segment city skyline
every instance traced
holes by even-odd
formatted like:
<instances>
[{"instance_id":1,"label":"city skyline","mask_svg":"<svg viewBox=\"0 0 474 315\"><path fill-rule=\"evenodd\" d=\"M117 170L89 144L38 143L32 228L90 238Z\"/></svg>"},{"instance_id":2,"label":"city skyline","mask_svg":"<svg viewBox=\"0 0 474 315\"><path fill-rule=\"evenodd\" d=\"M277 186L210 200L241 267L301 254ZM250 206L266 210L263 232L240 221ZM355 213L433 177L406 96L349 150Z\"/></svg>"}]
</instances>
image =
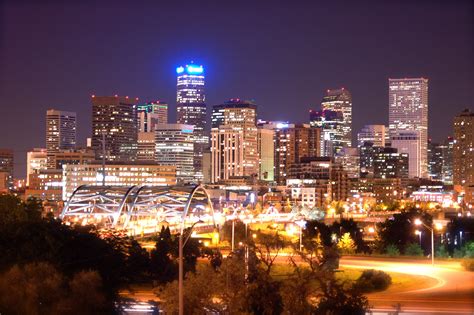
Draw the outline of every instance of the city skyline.
<instances>
[{"instance_id":1,"label":"city skyline","mask_svg":"<svg viewBox=\"0 0 474 315\"><path fill-rule=\"evenodd\" d=\"M315 4L289 8L283 5L273 5L267 14L268 6L261 4L250 11L241 7L212 6L202 12L204 18L210 21L199 26L202 35L198 38L186 36L186 45L181 46L188 27L178 25L166 16L179 12L176 5L159 6L148 3L140 9L123 4L115 7L99 7L91 12L88 5L65 6L61 12L53 5L41 6L42 16L50 17L35 24L38 7L4 3L6 26L2 49L0 93L15 106L3 106L0 129L4 133L15 128L25 131L17 136L2 139L0 146L15 150L16 175L24 175L26 151L43 146L44 122L37 119L49 108L77 112L78 145L83 145L91 132L90 94L138 96L143 101L161 99L169 104L170 121L175 121L176 67L192 60L206 68L206 102L209 108L230 98L253 99L259 104L258 116L266 120L283 120L295 123L307 123L308 109L318 108L326 90L344 87L351 91L353 99L353 135L366 124L388 124L388 78L425 77L430 80L429 138L439 141L452 134L452 120L445 120L472 106L473 65L472 60L472 4L466 1L450 6L439 3L431 4L390 3L373 6L373 12L364 12L364 19L372 23L362 22L362 8L349 4ZM105 9L120 13L128 9L130 21L145 20L137 17L153 13L161 28L154 28L155 22L131 23L117 29L105 27L100 35L88 35L87 28L102 27ZM80 47L103 47L104 43L114 49L120 48L123 42L132 39L139 46L146 42L148 49L130 54L124 49L115 50L113 59L104 54L86 53ZM244 21L256 21L255 33L248 33L249 25L220 23L237 16L244 16ZM335 12L347 22L340 26L329 23L330 17L312 12ZM290 21L283 28L276 17L286 15ZM36 54L43 58L34 58L27 46L35 44ZM75 18L86 12L88 24ZM274 31L286 35L280 39L272 39ZM29 112L19 121L14 118L21 112ZM258 49L242 49L251 44ZM30 71L25 74L24 62ZM440 18L447 22L439 26ZM402 50L393 47L411 47ZM234 45L236 39L243 44ZM341 43L350 48L346 51Z\"/></svg>"}]
</instances>

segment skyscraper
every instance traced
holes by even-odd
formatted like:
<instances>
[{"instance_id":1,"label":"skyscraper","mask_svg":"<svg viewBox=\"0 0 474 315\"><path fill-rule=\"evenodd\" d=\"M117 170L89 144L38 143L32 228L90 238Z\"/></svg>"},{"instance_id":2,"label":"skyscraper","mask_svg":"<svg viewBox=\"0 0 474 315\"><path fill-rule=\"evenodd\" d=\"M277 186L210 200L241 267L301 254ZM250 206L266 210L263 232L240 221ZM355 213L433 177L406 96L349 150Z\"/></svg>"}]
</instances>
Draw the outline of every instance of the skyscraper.
<instances>
[{"instance_id":1,"label":"skyscraper","mask_svg":"<svg viewBox=\"0 0 474 315\"><path fill-rule=\"evenodd\" d=\"M26 185L29 186L30 184L30 175L33 174L37 173L42 170L46 170L47 168L47 150L43 148L35 148L31 151L27 151L27 174Z\"/></svg>"},{"instance_id":2,"label":"skyscraper","mask_svg":"<svg viewBox=\"0 0 474 315\"><path fill-rule=\"evenodd\" d=\"M275 169L274 175L275 177L275 181L280 184L285 184L288 174L290 166L295 163L299 163L302 158L311 157L316 157L320 156L320 142L321 136L319 128L312 128L306 124L286 124L275 130L275 163L274 161Z\"/></svg>"},{"instance_id":3,"label":"skyscraper","mask_svg":"<svg viewBox=\"0 0 474 315\"><path fill-rule=\"evenodd\" d=\"M343 147L351 147L352 139L352 99L351 94L348 90L344 88L338 89L327 89L327 95L323 97L321 105L321 110L323 111L328 110L342 113L342 136L341 141Z\"/></svg>"},{"instance_id":4,"label":"skyscraper","mask_svg":"<svg viewBox=\"0 0 474 315\"><path fill-rule=\"evenodd\" d=\"M202 164L203 152L209 145L209 138L206 132L206 119L207 111L205 101L205 82L204 69L202 65L196 65L192 63L190 65L180 66L176 69L177 75L177 124L186 124L194 126L194 167L196 180L202 180Z\"/></svg>"},{"instance_id":5,"label":"skyscraper","mask_svg":"<svg viewBox=\"0 0 474 315\"><path fill-rule=\"evenodd\" d=\"M157 124L164 124L168 123L168 104L160 101L154 101L143 104L137 105L138 131L141 132L153 132Z\"/></svg>"},{"instance_id":6,"label":"skyscraper","mask_svg":"<svg viewBox=\"0 0 474 315\"><path fill-rule=\"evenodd\" d=\"M408 176L411 178L419 177L417 178L423 177L420 162L422 149L421 144L420 131L414 130L399 130L391 135L391 147L397 149L398 153L404 153L408 154Z\"/></svg>"},{"instance_id":7,"label":"skyscraper","mask_svg":"<svg viewBox=\"0 0 474 315\"><path fill-rule=\"evenodd\" d=\"M332 157L340 151L341 151L344 146L347 146L347 141L344 140L344 120L343 113L340 111L325 110L319 111L310 110L310 123L311 127L318 128L321 130L320 150L322 156L327 156Z\"/></svg>"},{"instance_id":8,"label":"skyscraper","mask_svg":"<svg viewBox=\"0 0 474 315\"><path fill-rule=\"evenodd\" d=\"M383 147L387 144L385 144L386 134L386 129L385 125L365 125L358 134L357 137L358 147L359 147L363 146L364 142L370 142L375 146L379 147Z\"/></svg>"},{"instance_id":9,"label":"skyscraper","mask_svg":"<svg viewBox=\"0 0 474 315\"><path fill-rule=\"evenodd\" d=\"M430 140L428 146L428 167L429 177L434 180L439 180L444 182L442 183L451 185L453 182L453 150L454 142L452 137L449 137L440 143L435 143Z\"/></svg>"},{"instance_id":10,"label":"skyscraper","mask_svg":"<svg viewBox=\"0 0 474 315\"><path fill-rule=\"evenodd\" d=\"M220 180L227 179L231 176L257 176L259 172L258 135L256 123L256 114L257 105L251 101L245 101L238 99L232 99L222 104L213 107L212 121L211 144L213 169L211 178L213 182ZM236 155L231 160L223 155L228 150L237 150ZM233 163L239 163L235 167L229 166ZM228 165L226 168L222 168L218 165Z\"/></svg>"},{"instance_id":11,"label":"skyscraper","mask_svg":"<svg viewBox=\"0 0 474 315\"><path fill-rule=\"evenodd\" d=\"M186 183L193 182L195 178L194 159L194 146L193 125L175 124L158 124L155 133L156 152L155 156L157 164L161 165L176 166L176 177L179 183Z\"/></svg>"},{"instance_id":12,"label":"skyscraper","mask_svg":"<svg viewBox=\"0 0 474 315\"><path fill-rule=\"evenodd\" d=\"M396 133L402 131L412 131L419 132L419 155L416 161L410 156L410 163L417 163L417 166L411 165L411 169L417 169L417 177L427 177L428 173L427 167L428 123L428 79L422 78L406 78L404 79L389 79L389 125L390 137L396 136ZM408 148L403 149L408 151Z\"/></svg>"},{"instance_id":13,"label":"skyscraper","mask_svg":"<svg viewBox=\"0 0 474 315\"><path fill-rule=\"evenodd\" d=\"M13 150L9 149L0 149L0 192L10 192L13 188L13 178L14 158L14 154Z\"/></svg>"},{"instance_id":14,"label":"skyscraper","mask_svg":"<svg viewBox=\"0 0 474 315\"><path fill-rule=\"evenodd\" d=\"M48 109L46 115L46 139L47 161L47 166L52 169L55 168L54 154L62 150L67 150L74 149L76 144L76 112L70 112L52 109Z\"/></svg>"},{"instance_id":15,"label":"skyscraper","mask_svg":"<svg viewBox=\"0 0 474 315\"><path fill-rule=\"evenodd\" d=\"M105 158L109 161L124 161L128 162L136 160L137 142L137 133L138 129L137 122L136 102L139 100L127 97L113 96L96 96L92 95L92 146L98 159L101 159L103 155L102 151L102 139L105 138Z\"/></svg>"},{"instance_id":16,"label":"skyscraper","mask_svg":"<svg viewBox=\"0 0 474 315\"><path fill-rule=\"evenodd\" d=\"M464 190L468 186L474 186L474 113L467 109L454 118L454 139L453 162L453 182L455 186L464 186Z\"/></svg>"}]
</instances>

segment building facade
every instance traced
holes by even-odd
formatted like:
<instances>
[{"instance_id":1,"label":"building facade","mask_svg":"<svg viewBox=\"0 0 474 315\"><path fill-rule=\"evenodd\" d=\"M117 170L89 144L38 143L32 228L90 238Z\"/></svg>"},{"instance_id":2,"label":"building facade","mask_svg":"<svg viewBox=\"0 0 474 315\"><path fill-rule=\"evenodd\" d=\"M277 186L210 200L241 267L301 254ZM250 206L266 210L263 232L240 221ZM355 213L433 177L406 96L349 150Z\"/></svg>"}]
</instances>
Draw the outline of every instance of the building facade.
<instances>
[{"instance_id":1,"label":"building facade","mask_svg":"<svg viewBox=\"0 0 474 315\"><path fill-rule=\"evenodd\" d=\"M385 125L365 125L358 134L357 137L358 147L363 146L365 142L369 142L373 143L373 145L378 147L382 147L386 146L385 139L386 141L386 129Z\"/></svg>"},{"instance_id":2,"label":"building facade","mask_svg":"<svg viewBox=\"0 0 474 315\"><path fill-rule=\"evenodd\" d=\"M48 168L54 169L55 167L53 158L54 154L62 150L70 150L75 148L76 144L76 112L71 112L52 109L46 111L46 139L47 161Z\"/></svg>"},{"instance_id":3,"label":"building facade","mask_svg":"<svg viewBox=\"0 0 474 315\"><path fill-rule=\"evenodd\" d=\"M14 185L13 179L14 159L14 154L13 150L9 149L0 149L0 191L4 192L8 192L12 190Z\"/></svg>"},{"instance_id":4,"label":"building facade","mask_svg":"<svg viewBox=\"0 0 474 315\"><path fill-rule=\"evenodd\" d=\"M195 181L194 154L195 137L194 136L194 125L176 124L160 124L155 131L155 146L156 150L155 155L155 160L158 165L167 166L176 166L176 177L179 183L189 183Z\"/></svg>"},{"instance_id":5,"label":"building facade","mask_svg":"<svg viewBox=\"0 0 474 315\"><path fill-rule=\"evenodd\" d=\"M466 109L454 118L454 137L453 160L453 182L457 190L462 189L465 191L472 191L473 189L467 189L467 187L472 187L474 184L474 113Z\"/></svg>"},{"instance_id":6,"label":"building facade","mask_svg":"<svg viewBox=\"0 0 474 315\"><path fill-rule=\"evenodd\" d=\"M168 124L168 104L160 101L152 101L144 104L137 105L138 132L153 132L155 129L157 124Z\"/></svg>"},{"instance_id":7,"label":"building facade","mask_svg":"<svg viewBox=\"0 0 474 315\"><path fill-rule=\"evenodd\" d=\"M397 149L397 153L403 153L408 154L408 167L409 165L408 173L409 178L420 178L424 177L422 167L422 163L419 162L422 158L422 148L421 141L420 132L415 130L408 130L406 131L396 131L391 134L391 147Z\"/></svg>"},{"instance_id":8,"label":"building facade","mask_svg":"<svg viewBox=\"0 0 474 315\"><path fill-rule=\"evenodd\" d=\"M128 162L136 160L137 142L137 134L138 130L136 104L138 100L127 97L113 96L96 96L92 95L92 147L98 160L104 156L102 144L102 140L105 139L105 159L112 162L121 161L126 161Z\"/></svg>"},{"instance_id":9,"label":"building facade","mask_svg":"<svg viewBox=\"0 0 474 315\"><path fill-rule=\"evenodd\" d=\"M389 124L390 138L399 137L399 132L414 132L418 133L419 141L419 146L416 161L410 156L410 160L417 163L417 166L413 165L411 167L412 171L409 176L426 178L428 175L428 159L427 155L428 137L428 79L422 78L407 78L403 79L389 79ZM414 148L406 148L399 147L399 152L410 151ZM412 142L404 142L408 145L412 145ZM416 174L412 172L416 169Z\"/></svg>"},{"instance_id":10,"label":"building facade","mask_svg":"<svg viewBox=\"0 0 474 315\"><path fill-rule=\"evenodd\" d=\"M344 88L338 89L328 89L321 103L321 110L324 111L328 110L331 111L340 112L342 115L342 134L341 143L342 147L351 147L352 141L352 99L351 94L348 90Z\"/></svg>"},{"instance_id":11,"label":"building facade","mask_svg":"<svg viewBox=\"0 0 474 315\"><path fill-rule=\"evenodd\" d=\"M28 187L30 184L30 175L33 174L37 173L42 170L46 170L47 168L47 150L44 148L35 148L31 151L27 151L27 171L26 186Z\"/></svg>"},{"instance_id":12,"label":"building facade","mask_svg":"<svg viewBox=\"0 0 474 315\"><path fill-rule=\"evenodd\" d=\"M435 143L429 140L428 149L428 170L430 179L435 180L442 181L444 184L451 185L453 184L453 152L454 142L452 137L449 137L440 143Z\"/></svg>"},{"instance_id":13,"label":"building facade","mask_svg":"<svg viewBox=\"0 0 474 315\"><path fill-rule=\"evenodd\" d=\"M321 128L312 128L307 124L288 124L286 125L280 125L281 128L275 129L274 148L275 148L274 159L275 170L274 174L276 183L284 184L287 178L289 168L292 164L300 162L302 158L311 157L316 157L320 156L320 150Z\"/></svg>"},{"instance_id":14,"label":"building facade","mask_svg":"<svg viewBox=\"0 0 474 315\"><path fill-rule=\"evenodd\" d=\"M332 157L340 151L343 147L347 145L347 141L344 138L344 127L345 125L343 113L339 111L324 110L322 111L316 111L310 110L310 123L311 127L320 129L321 136L320 137L320 151L322 156Z\"/></svg>"},{"instance_id":15,"label":"building facade","mask_svg":"<svg viewBox=\"0 0 474 315\"><path fill-rule=\"evenodd\" d=\"M105 170L105 186L131 186L135 185L168 186L176 184L176 167L172 165L127 164L107 164ZM63 200L67 200L72 194L76 188L82 185L93 185L102 186L102 164L91 164L89 165L65 165L63 171Z\"/></svg>"}]
</instances>

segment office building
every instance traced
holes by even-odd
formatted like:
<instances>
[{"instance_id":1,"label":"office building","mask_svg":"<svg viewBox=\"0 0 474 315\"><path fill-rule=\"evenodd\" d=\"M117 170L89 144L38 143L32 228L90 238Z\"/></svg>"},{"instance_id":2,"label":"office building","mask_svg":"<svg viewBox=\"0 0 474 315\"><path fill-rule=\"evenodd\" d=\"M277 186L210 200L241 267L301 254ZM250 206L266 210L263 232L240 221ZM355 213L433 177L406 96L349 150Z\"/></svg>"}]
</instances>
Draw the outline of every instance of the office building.
<instances>
[{"instance_id":1,"label":"office building","mask_svg":"<svg viewBox=\"0 0 474 315\"><path fill-rule=\"evenodd\" d=\"M332 201L347 201L349 191L350 183L347 176L347 172L345 171L340 163L336 163L333 158L327 157L309 157L307 158L303 158L297 163L293 163L288 169L288 175L286 183L290 187L294 186L315 187L316 189L317 200L316 205L320 206L324 203L329 203Z\"/></svg>"},{"instance_id":2,"label":"office building","mask_svg":"<svg viewBox=\"0 0 474 315\"><path fill-rule=\"evenodd\" d=\"M47 162L48 168L55 168L53 159L53 155L61 150L67 150L74 149L76 144L76 112L71 112L52 109L46 111L46 138Z\"/></svg>"},{"instance_id":3,"label":"office building","mask_svg":"<svg viewBox=\"0 0 474 315\"><path fill-rule=\"evenodd\" d=\"M156 161L156 151L155 132L139 132L138 135L137 161L142 162L152 162Z\"/></svg>"},{"instance_id":4,"label":"office building","mask_svg":"<svg viewBox=\"0 0 474 315\"><path fill-rule=\"evenodd\" d=\"M275 161L275 170L274 174L276 183L284 184L287 178L289 168L292 164L300 162L302 158L311 157L316 157L320 156L320 146L321 132L320 128L312 128L307 124L289 124L285 125L282 125L281 128L275 129L275 151L274 155Z\"/></svg>"},{"instance_id":5,"label":"office building","mask_svg":"<svg viewBox=\"0 0 474 315\"><path fill-rule=\"evenodd\" d=\"M386 141L386 129L385 125L365 125L357 135L358 147L363 146L364 142L371 142L374 146L378 147L382 147L386 146L385 139Z\"/></svg>"},{"instance_id":6,"label":"office building","mask_svg":"<svg viewBox=\"0 0 474 315\"><path fill-rule=\"evenodd\" d=\"M325 92L327 93L323 98L321 105L321 110L324 111L330 110L329 111L341 112L342 116L342 136L341 140L342 144L342 147L351 147L352 139L352 98L350 92L344 88L338 89L329 89Z\"/></svg>"},{"instance_id":7,"label":"office building","mask_svg":"<svg viewBox=\"0 0 474 315\"><path fill-rule=\"evenodd\" d=\"M63 165L70 164L90 164L94 162L95 158L95 153L90 149L76 149L74 150L62 150L54 154L52 158L54 163L53 162L54 169L62 169Z\"/></svg>"},{"instance_id":8,"label":"office building","mask_svg":"<svg viewBox=\"0 0 474 315\"><path fill-rule=\"evenodd\" d=\"M355 179L359 178L360 174L360 156L358 148L349 147L345 147L336 154L334 158L335 162L341 164L346 172L349 179Z\"/></svg>"},{"instance_id":9,"label":"office building","mask_svg":"<svg viewBox=\"0 0 474 315\"><path fill-rule=\"evenodd\" d=\"M422 154L422 147L421 143L420 132L415 130L409 130L405 131L396 131L391 134L391 147L396 148L398 153L403 153L408 154L409 162L408 176L411 178L419 178L423 177L423 173L421 168L423 164L420 161Z\"/></svg>"},{"instance_id":10,"label":"office building","mask_svg":"<svg viewBox=\"0 0 474 315\"><path fill-rule=\"evenodd\" d=\"M168 166L176 166L176 178L179 183L188 183L195 181L194 157L195 158L194 152L195 139L193 131L195 127L192 125L178 124L158 124L155 133L155 142L156 148L155 157L157 165Z\"/></svg>"},{"instance_id":11,"label":"office building","mask_svg":"<svg viewBox=\"0 0 474 315\"><path fill-rule=\"evenodd\" d=\"M251 101L243 101L239 99L232 99L222 104L213 107L212 123L213 127L211 133L211 147L213 168L211 172L211 177L213 182L226 180L230 177L241 176L248 176L257 177L259 173L258 133L256 123L256 111L257 107L255 103ZM226 156L228 150L235 153L233 157ZM237 148L236 143L239 144ZM236 163L240 165L233 165Z\"/></svg>"},{"instance_id":12,"label":"office building","mask_svg":"<svg viewBox=\"0 0 474 315\"><path fill-rule=\"evenodd\" d=\"M9 149L0 149L0 191L4 192L8 192L12 190L14 185L13 184L13 180L14 158L14 154L13 150Z\"/></svg>"},{"instance_id":13,"label":"office building","mask_svg":"<svg viewBox=\"0 0 474 315\"><path fill-rule=\"evenodd\" d=\"M441 181L445 184L451 185L453 182L453 150L454 142L452 137L449 137L440 143L436 143L430 140L428 144L428 171L430 179L435 180Z\"/></svg>"},{"instance_id":14,"label":"office building","mask_svg":"<svg viewBox=\"0 0 474 315\"><path fill-rule=\"evenodd\" d=\"M133 98L117 96L96 96L92 95L92 147L96 155L96 159L102 159L103 155L102 139L105 139L105 159L108 161L126 161L128 162L136 160L137 142L137 133L138 129L137 122L137 113L136 108L137 98Z\"/></svg>"},{"instance_id":15,"label":"office building","mask_svg":"<svg viewBox=\"0 0 474 315\"><path fill-rule=\"evenodd\" d=\"M408 178L409 174L409 155L405 153L398 153L397 149L393 148L381 147L377 147L375 151L373 159L373 177L385 179L386 178L397 178L404 179Z\"/></svg>"},{"instance_id":16,"label":"office building","mask_svg":"<svg viewBox=\"0 0 474 315\"><path fill-rule=\"evenodd\" d=\"M322 156L327 156L332 157L340 151L344 146L348 146L346 141L344 128L346 125L342 111L336 111L328 110L318 111L310 110L310 123L311 127L321 129L320 151Z\"/></svg>"},{"instance_id":17,"label":"office building","mask_svg":"<svg viewBox=\"0 0 474 315\"><path fill-rule=\"evenodd\" d=\"M204 69L202 65L196 65L192 63L184 66L180 66L176 69L177 75L177 124L194 125L194 164L195 176L197 180L202 180L203 176L202 174L203 152L209 147L209 137L206 131L207 110L205 102L205 80Z\"/></svg>"},{"instance_id":18,"label":"office building","mask_svg":"<svg viewBox=\"0 0 474 315\"><path fill-rule=\"evenodd\" d=\"M160 101L152 101L144 104L137 105L138 132L153 132L157 124L168 124L168 104Z\"/></svg>"},{"instance_id":19,"label":"office building","mask_svg":"<svg viewBox=\"0 0 474 315\"><path fill-rule=\"evenodd\" d=\"M389 79L389 126L390 138L396 137L400 137L400 133L411 132L418 133L419 149L416 150L416 161L412 154L409 159L412 163L417 163L417 165L410 165L411 171L409 176L426 178L428 175L428 170L427 166L428 162L427 152L428 140L428 79L422 78L406 78L404 79ZM413 148L399 146L404 144L398 141L399 152L402 153L409 151L413 151ZM408 141L404 143L411 146L414 142Z\"/></svg>"},{"instance_id":20,"label":"office building","mask_svg":"<svg viewBox=\"0 0 474 315\"><path fill-rule=\"evenodd\" d=\"M271 129L258 128L258 138L257 150L259 154L259 180L274 182L274 162L275 161L274 154L275 154L274 141L275 131Z\"/></svg>"},{"instance_id":21,"label":"office building","mask_svg":"<svg viewBox=\"0 0 474 315\"><path fill-rule=\"evenodd\" d=\"M473 191L472 186L474 185L474 113L467 109L454 118L454 137L453 160L453 181L456 190Z\"/></svg>"},{"instance_id":22,"label":"office building","mask_svg":"<svg viewBox=\"0 0 474 315\"><path fill-rule=\"evenodd\" d=\"M176 184L176 167L172 165L135 164L118 163L107 164L105 170L105 186L125 186L130 187L135 185L139 186L143 185L154 186L168 186ZM101 186L103 182L102 169L102 164L92 164L88 165L65 165L63 175L63 200L67 200L78 186L85 185L94 185Z\"/></svg>"},{"instance_id":23,"label":"office building","mask_svg":"<svg viewBox=\"0 0 474 315\"><path fill-rule=\"evenodd\" d=\"M26 187L30 186L30 175L33 174L37 173L42 170L46 170L47 168L47 150L44 148L35 148L31 151L27 151L27 170Z\"/></svg>"},{"instance_id":24,"label":"office building","mask_svg":"<svg viewBox=\"0 0 474 315\"><path fill-rule=\"evenodd\" d=\"M29 185L25 192L25 197L34 197L46 201L61 201L63 196L63 169L43 169L29 175Z\"/></svg>"}]
</instances>

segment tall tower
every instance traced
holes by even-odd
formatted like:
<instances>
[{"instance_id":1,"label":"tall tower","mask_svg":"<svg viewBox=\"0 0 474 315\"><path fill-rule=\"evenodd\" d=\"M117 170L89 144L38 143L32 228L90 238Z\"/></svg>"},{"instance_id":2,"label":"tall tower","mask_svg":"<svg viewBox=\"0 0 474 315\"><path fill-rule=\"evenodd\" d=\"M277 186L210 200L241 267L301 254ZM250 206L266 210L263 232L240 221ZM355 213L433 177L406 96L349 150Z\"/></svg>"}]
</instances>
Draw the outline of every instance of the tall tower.
<instances>
[{"instance_id":1,"label":"tall tower","mask_svg":"<svg viewBox=\"0 0 474 315\"><path fill-rule=\"evenodd\" d=\"M195 176L197 180L202 180L203 152L209 145L209 137L206 133L206 117L207 113L205 101L205 82L204 69L202 65L196 65L192 63L191 64L177 67L177 124L194 125L194 164Z\"/></svg>"},{"instance_id":2,"label":"tall tower","mask_svg":"<svg viewBox=\"0 0 474 315\"><path fill-rule=\"evenodd\" d=\"M342 113L342 134L341 143L342 147L351 147L352 139L352 99L351 94L348 90L344 88L338 89L328 89L326 96L324 96L322 101L321 106L322 111L328 110Z\"/></svg>"},{"instance_id":3,"label":"tall tower","mask_svg":"<svg viewBox=\"0 0 474 315\"><path fill-rule=\"evenodd\" d=\"M135 161L137 148L137 130L138 132L136 105L137 99L127 97L113 96L96 96L92 95L92 132L92 146L98 159L102 158L102 139L105 138L105 158L109 161Z\"/></svg>"},{"instance_id":4,"label":"tall tower","mask_svg":"<svg viewBox=\"0 0 474 315\"><path fill-rule=\"evenodd\" d=\"M343 114L341 111L326 110L318 111L310 110L310 123L311 127L321 129L320 150L320 155L325 156L332 157L341 151L343 147L347 147L347 142L344 137L344 126L345 126Z\"/></svg>"},{"instance_id":5,"label":"tall tower","mask_svg":"<svg viewBox=\"0 0 474 315\"><path fill-rule=\"evenodd\" d=\"M54 155L61 150L65 150L74 149L76 144L76 112L70 112L52 109L48 109L46 115L46 139L47 161L48 168L55 168Z\"/></svg>"},{"instance_id":6,"label":"tall tower","mask_svg":"<svg viewBox=\"0 0 474 315\"><path fill-rule=\"evenodd\" d=\"M428 79L422 78L405 78L403 79L389 79L389 127L390 137L398 137L399 132L419 132L419 155L416 162L418 166L410 166L410 169L417 169L416 177L428 177L428 158L427 154L428 148ZM403 152L404 148L398 146L399 152ZM409 159L413 162L412 158ZM407 146L406 150L409 150Z\"/></svg>"},{"instance_id":7,"label":"tall tower","mask_svg":"<svg viewBox=\"0 0 474 315\"><path fill-rule=\"evenodd\" d=\"M153 132L157 124L168 124L168 104L160 101L152 101L146 103L137 105L137 109L138 129L139 132Z\"/></svg>"}]
</instances>

